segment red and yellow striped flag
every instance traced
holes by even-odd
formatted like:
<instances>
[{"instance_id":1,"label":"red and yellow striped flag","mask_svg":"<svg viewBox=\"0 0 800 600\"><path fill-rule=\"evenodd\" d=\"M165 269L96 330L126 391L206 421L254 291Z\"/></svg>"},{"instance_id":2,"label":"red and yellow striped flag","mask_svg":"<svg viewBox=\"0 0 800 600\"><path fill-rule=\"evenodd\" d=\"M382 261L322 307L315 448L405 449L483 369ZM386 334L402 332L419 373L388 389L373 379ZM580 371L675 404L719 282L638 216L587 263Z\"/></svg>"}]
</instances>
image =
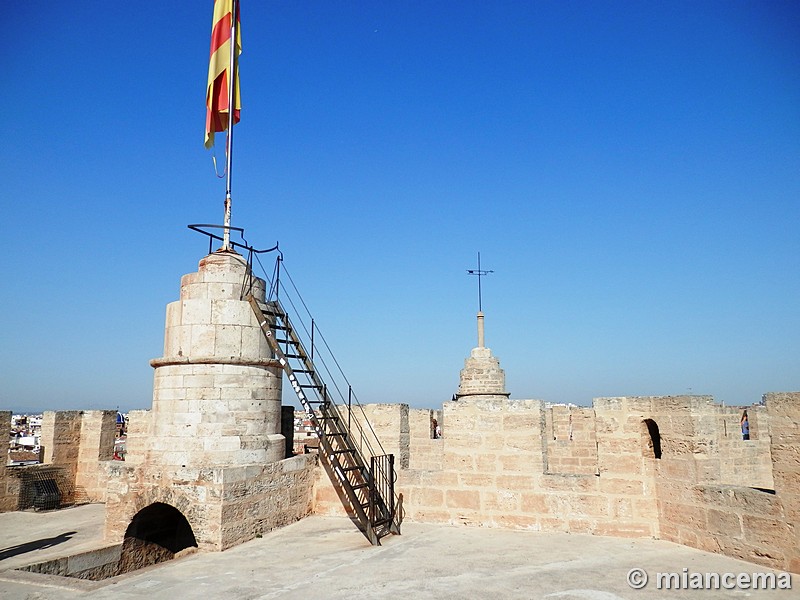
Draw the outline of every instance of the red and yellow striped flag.
<instances>
[{"instance_id":1,"label":"red and yellow striped flag","mask_svg":"<svg viewBox=\"0 0 800 600\"><path fill-rule=\"evenodd\" d=\"M205 148L213 147L215 132L227 131L229 116L229 93L228 88L230 65L231 17L233 10L233 0L215 0L213 17L206 105L207 109L205 139ZM234 104L233 123L239 123L241 106L240 99L238 65L238 57L241 52L241 38L239 14L239 3L236 1L236 39L234 91Z\"/></svg>"}]
</instances>

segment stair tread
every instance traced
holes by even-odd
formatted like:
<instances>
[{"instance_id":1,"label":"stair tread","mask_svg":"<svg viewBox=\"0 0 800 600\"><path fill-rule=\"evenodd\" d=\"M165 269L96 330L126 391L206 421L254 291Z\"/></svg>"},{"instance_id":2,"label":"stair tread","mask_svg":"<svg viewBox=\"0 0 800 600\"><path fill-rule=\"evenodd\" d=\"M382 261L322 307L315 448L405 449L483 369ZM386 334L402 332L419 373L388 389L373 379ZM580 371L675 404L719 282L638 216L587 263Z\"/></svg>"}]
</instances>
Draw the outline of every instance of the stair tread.
<instances>
[{"instance_id":1,"label":"stair tread","mask_svg":"<svg viewBox=\"0 0 800 600\"><path fill-rule=\"evenodd\" d=\"M393 532L394 517L387 509L394 501L387 502L380 496L374 496L370 488L373 478L369 466L364 464L358 449L353 443L351 434L328 395L325 384L320 382L319 373L290 322L289 316L279 301L261 302L251 296L249 299L254 308L260 309L262 316L257 315L259 321L266 320L261 327L276 355L283 359L283 369L288 375L316 430L321 431L319 451L327 455L331 466L338 470L338 476L360 518L359 528L373 544L380 545L379 539ZM316 399L306 398L302 390L314 389ZM293 374L307 376L295 378ZM298 367L293 368L289 360ZM381 477L386 476L381 469ZM332 470L329 475L334 479Z\"/></svg>"}]
</instances>

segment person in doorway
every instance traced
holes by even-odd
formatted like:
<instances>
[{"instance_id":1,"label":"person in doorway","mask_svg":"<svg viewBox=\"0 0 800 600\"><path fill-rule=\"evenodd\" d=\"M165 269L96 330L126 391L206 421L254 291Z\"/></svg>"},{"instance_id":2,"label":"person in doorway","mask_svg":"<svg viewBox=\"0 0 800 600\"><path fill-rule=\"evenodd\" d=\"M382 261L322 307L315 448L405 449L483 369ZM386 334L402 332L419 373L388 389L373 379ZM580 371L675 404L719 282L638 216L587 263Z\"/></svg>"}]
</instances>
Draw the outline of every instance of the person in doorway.
<instances>
[{"instance_id":1,"label":"person in doorway","mask_svg":"<svg viewBox=\"0 0 800 600\"><path fill-rule=\"evenodd\" d=\"M433 419L432 422L432 427L433 439L437 439L441 438L441 429L438 423L437 419Z\"/></svg>"},{"instance_id":2,"label":"person in doorway","mask_svg":"<svg viewBox=\"0 0 800 600\"><path fill-rule=\"evenodd\" d=\"M750 430L748 417L746 409L742 415L740 423L741 427L742 435L742 440L750 440Z\"/></svg>"}]
</instances>

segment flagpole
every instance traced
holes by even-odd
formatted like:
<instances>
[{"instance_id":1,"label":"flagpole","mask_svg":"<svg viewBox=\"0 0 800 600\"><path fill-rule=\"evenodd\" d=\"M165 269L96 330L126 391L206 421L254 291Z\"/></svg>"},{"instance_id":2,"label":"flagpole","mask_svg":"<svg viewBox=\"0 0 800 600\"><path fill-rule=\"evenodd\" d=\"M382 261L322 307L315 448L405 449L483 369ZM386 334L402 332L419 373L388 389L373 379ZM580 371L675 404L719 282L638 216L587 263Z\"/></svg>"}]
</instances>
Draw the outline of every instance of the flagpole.
<instances>
[{"instance_id":1,"label":"flagpole","mask_svg":"<svg viewBox=\"0 0 800 600\"><path fill-rule=\"evenodd\" d=\"M238 1L232 0L232 4L230 48L230 66L228 82L228 131L226 152L227 156L226 171L226 188L223 245L221 250L226 251L230 250L231 197L233 132L235 106L234 102L236 77L236 56Z\"/></svg>"}]
</instances>

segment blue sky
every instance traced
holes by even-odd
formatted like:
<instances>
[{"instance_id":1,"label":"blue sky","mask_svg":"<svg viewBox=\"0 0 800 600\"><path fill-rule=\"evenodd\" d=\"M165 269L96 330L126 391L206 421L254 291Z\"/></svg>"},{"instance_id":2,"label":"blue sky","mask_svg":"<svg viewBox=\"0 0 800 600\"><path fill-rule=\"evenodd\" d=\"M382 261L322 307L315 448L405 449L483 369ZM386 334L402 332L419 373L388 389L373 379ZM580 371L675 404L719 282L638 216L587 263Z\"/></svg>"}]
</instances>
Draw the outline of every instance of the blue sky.
<instances>
[{"instance_id":1,"label":"blue sky","mask_svg":"<svg viewBox=\"0 0 800 600\"><path fill-rule=\"evenodd\" d=\"M587 404L596 396L710 394L731 405L757 402L765 391L800 390L800 234L800 6L795 2L256 2L243 0L242 120L235 130L233 220L257 248L280 242L288 267L361 400L438 407L455 392L463 360L475 344L476 280L466 274L480 250L484 268L496 271L483 282L487 344L501 361L512 397ZM162 356L165 304L178 298L180 275L195 270L208 245L187 223L221 223L225 181L217 179L202 140L212 2L142 3L85 1L69 3L29 0L5 15L0 58L4 120L2 200L4 249L0 407L11 409L146 408L151 404L152 358Z\"/></svg>"}]
</instances>

